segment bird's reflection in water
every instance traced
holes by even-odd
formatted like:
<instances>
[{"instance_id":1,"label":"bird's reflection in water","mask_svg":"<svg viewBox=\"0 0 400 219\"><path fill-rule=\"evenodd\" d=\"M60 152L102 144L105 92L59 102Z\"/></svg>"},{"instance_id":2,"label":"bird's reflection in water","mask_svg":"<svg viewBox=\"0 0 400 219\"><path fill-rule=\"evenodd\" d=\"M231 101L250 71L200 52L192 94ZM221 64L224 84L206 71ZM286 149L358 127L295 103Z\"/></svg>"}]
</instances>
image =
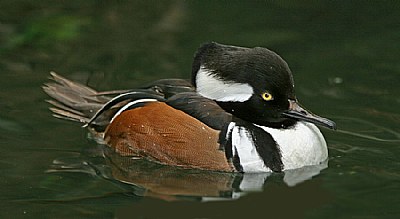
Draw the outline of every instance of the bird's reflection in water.
<instances>
[{"instance_id":1,"label":"bird's reflection in water","mask_svg":"<svg viewBox=\"0 0 400 219\"><path fill-rule=\"evenodd\" d=\"M175 200L184 199L184 197L197 197L203 201L225 200L230 199L236 199L250 192L258 192L263 191L263 187L267 182L267 178L272 175L280 175L282 174L262 173L231 173L181 169L176 167L161 165L140 159L134 159L130 157L123 157L109 150L105 150L107 166L110 167L112 178L121 182L140 187L142 192L139 195L155 197L168 200ZM327 162L317 166L310 166L294 170L286 171L283 176L283 180L288 186L292 186L309 179L318 174L323 169L327 167Z\"/></svg>"},{"instance_id":2,"label":"bird's reflection in water","mask_svg":"<svg viewBox=\"0 0 400 219\"><path fill-rule=\"evenodd\" d=\"M283 182L289 186L293 186L311 178L327 167L327 162L317 166L310 166L299 169L287 171L283 173L232 173L182 169L178 167L168 166L158 164L141 159L137 159L130 157L122 157L114 152L106 146L98 146L104 157L105 164L94 164L76 157L73 159L58 159L54 161L52 167L46 172L82 172L103 177L119 184L122 183L124 188L129 190L137 196L153 197L169 201L182 200L216 201L223 200L232 200L237 199L251 192L261 192L270 179L283 178Z\"/></svg>"}]
</instances>

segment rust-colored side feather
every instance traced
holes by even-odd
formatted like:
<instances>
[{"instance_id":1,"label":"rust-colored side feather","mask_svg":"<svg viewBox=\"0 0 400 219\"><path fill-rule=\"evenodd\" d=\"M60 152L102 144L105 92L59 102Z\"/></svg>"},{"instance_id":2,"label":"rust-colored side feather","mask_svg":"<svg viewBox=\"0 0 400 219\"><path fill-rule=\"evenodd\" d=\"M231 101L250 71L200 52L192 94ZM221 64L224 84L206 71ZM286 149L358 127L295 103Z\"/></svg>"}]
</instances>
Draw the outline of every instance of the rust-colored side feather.
<instances>
[{"instance_id":1,"label":"rust-colored side feather","mask_svg":"<svg viewBox=\"0 0 400 219\"><path fill-rule=\"evenodd\" d=\"M233 167L227 160L223 151L219 150L218 138L220 132L210 128L205 124L181 111L173 108L162 102L154 102L141 107L125 111L115 118L105 131L105 141L119 153L125 156L137 156L144 157L150 160L169 165L180 166L186 168L194 168L221 171L233 171Z\"/></svg>"}]
</instances>

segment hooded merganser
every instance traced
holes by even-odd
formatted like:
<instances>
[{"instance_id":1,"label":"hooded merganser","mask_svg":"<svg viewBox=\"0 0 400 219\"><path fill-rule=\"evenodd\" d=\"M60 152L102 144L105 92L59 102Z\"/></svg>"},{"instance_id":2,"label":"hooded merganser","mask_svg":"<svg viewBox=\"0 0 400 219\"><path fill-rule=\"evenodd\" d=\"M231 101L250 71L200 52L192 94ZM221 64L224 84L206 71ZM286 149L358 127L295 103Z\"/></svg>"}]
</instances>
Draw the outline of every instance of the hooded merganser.
<instances>
[{"instance_id":1,"label":"hooded merganser","mask_svg":"<svg viewBox=\"0 0 400 219\"><path fill-rule=\"evenodd\" d=\"M123 156L136 156L167 165L217 171L258 172L276 172L319 164L327 159L328 153L326 142L320 131L314 124L336 129L335 123L327 119L314 115L300 106L295 95L292 74L286 62L277 54L265 48L248 48L225 45L212 42L202 45L198 50L193 61L191 83L181 79L169 79L159 80L140 89L121 91L99 92L80 84L68 80L52 72L54 83L44 85L45 92L55 99L48 101L56 107L50 108L56 117L82 122L94 132L101 135L107 145ZM110 93L118 96L113 98L109 97Z\"/></svg>"}]
</instances>

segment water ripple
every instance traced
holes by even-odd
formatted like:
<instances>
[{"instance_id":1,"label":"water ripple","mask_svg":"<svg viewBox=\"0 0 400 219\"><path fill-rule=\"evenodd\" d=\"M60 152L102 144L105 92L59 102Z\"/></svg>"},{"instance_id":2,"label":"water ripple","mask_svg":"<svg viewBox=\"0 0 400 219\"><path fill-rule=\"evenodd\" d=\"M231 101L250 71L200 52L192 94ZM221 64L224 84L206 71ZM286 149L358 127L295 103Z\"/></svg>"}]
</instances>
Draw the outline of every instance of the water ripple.
<instances>
[{"instance_id":1,"label":"water ripple","mask_svg":"<svg viewBox=\"0 0 400 219\"><path fill-rule=\"evenodd\" d=\"M368 132L375 131L373 132L378 133L385 136L390 135L393 137L391 138L381 137L370 134L366 134L367 131L363 131L364 133L348 130L338 128L337 132L340 133L357 137L365 139L370 140L381 142L400 142L400 133L394 130L362 119L347 117L335 117L336 120L342 120L346 122L351 122L353 126L346 126L349 127L354 127L358 125L360 125L365 129L363 130L368 130Z\"/></svg>"}]
</instances>

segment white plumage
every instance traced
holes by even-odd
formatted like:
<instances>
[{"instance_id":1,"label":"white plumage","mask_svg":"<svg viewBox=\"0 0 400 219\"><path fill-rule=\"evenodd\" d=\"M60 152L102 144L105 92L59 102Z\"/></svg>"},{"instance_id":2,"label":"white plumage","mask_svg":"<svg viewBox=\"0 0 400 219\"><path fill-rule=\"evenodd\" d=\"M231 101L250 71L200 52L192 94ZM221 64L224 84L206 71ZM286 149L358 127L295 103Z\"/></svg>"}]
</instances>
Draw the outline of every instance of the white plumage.
<instances>
[{"instance_id":1,"label":"white plumage","mask_svg":"<svg viewBox=\"0 0 400 219\"><path fill-rule=\"evenodd\" d=\"M278 129L256 125L270 134L277 143L282 155L283 170L290 170L300 168L305 166L318 165L327 160L328 156L327 146L324 138L319 129L314 125L310 123L300 121L295 124L294 127L287 129ZM233 122L229 125L228 130L232 130L232 149L235 154L237 152L244 172L272 172L270 168L266 167L262 159L257 152L252 138L248 131L244 127L238 126Z\"/></svg>"},{"instance_id":2,"label":"white plumage","mask_svg":"<svg viewBox=\"0 0 400 219\"><path fill-rule=\"evenodd\" d=\"M243 102L248 100L254 94L253 88L249 84L245 83L237 83L229 81L225 81L220 79L216 77L208 70L202 66L199 70L196 76L196 89L199 94L207 98L218 101L225 102L231 101L234 102Z\"/></svg>"}]
</instances>

